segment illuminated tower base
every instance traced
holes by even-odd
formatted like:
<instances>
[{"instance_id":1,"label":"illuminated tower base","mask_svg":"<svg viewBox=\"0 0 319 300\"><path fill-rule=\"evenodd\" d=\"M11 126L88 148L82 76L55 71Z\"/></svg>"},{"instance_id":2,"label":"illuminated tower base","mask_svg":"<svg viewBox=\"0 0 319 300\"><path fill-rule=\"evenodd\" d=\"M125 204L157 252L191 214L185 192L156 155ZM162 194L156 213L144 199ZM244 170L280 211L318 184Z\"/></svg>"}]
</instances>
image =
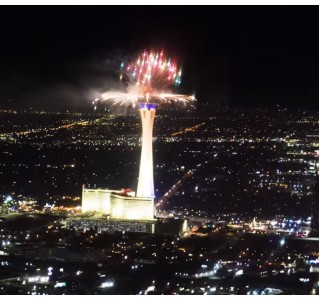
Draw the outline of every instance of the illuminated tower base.
<instances>
[{"instance_id":1,"label":"illuminated tower base","mask_svg":"<svg viewBox=\"0 0 319 300\"><path fill-rule=\"evenodd\" d=\"M137 192L136 197L150 197L154 198L154 191L153 168L153 163L152 142L153 126L155 117L156 109L156 104L150 103L140 103L140 110L142 122L142 145L140 165L138 183Z\"/></svg>"}]
</instances>

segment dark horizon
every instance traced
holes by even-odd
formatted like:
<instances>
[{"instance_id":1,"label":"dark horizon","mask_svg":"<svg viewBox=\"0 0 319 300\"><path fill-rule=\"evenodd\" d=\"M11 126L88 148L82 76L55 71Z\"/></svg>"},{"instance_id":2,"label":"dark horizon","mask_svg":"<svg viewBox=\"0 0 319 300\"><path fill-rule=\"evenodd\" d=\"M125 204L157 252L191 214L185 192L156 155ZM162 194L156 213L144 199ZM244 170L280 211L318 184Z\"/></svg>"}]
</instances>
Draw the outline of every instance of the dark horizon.
<instances>
[{"instance_id":1,"label":"dark horizon","mask_svg":"<svg viewBox=\"0 0 319 300\"><path fill-rule=\"evenodd\" d=\"M92 7L23 7L2 7L0 22L2 45L0 52L0 102L12 99L20 106L32 105L50 109L60 106L75 107L82 106L90 97L92 90L107 88L107 84L115 70L110 67L114 61L132 55L144 49L162 49L179 60L183 69L181 91L187 93L195 92L199 102L215 104L222 103L243 107L268 106L280 105L284 107L318 109L317 99L319 95L317 67L319 60L318 32L316 32L316 9L312 7L281 7L235 6L231 7L215 6L204 7L176 6L144 6L120 7L114 6Z\"/></svg>"}]
</instances>

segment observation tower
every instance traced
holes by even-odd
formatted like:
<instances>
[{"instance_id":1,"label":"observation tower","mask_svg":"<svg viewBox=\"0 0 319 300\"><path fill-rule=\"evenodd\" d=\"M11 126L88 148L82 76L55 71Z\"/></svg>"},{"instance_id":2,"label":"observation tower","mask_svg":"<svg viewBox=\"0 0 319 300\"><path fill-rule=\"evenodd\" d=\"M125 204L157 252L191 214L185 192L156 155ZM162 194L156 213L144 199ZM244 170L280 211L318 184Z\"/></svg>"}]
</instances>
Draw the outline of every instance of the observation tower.
<instances>
[{"instance_id":1,"label":"observation tower","mask_svg":"<svg viewBox=\"0 0 319 300\"><path fill-rule=\"evenodd\" d=\"M155 198L154 191L153 166L152 138L153 136L153 127L156 111L156 103L141 102L140 105L140 111L142 123L142 144L140 164L138 182L137 192L136 197L148 197Z\"/></svg>"}]
</instances>

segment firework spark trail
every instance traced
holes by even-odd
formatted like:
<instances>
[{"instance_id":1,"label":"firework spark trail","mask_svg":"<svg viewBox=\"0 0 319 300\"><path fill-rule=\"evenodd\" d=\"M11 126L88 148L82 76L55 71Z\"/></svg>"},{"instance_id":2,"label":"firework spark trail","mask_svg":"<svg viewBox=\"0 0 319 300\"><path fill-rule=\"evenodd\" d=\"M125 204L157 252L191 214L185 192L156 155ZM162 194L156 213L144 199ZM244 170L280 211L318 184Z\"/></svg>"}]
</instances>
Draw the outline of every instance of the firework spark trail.
<instances>
[{"instance_id":1,"label":"firework spark trail","mask_svg":"<svg viewBox=\"0 0 319 300\"><path fill-rule=\"evenodd\" d=\"M148 102L165 103L169 104L174 103L181 103L186 104L196 100L194 95L186 95L170 93L168 91L170 87L179 86L181 82L181 70L173 60L166 58L163 52L158 53L145 51L145 52L132 62L125 64L124 61L121 65L121 73L120 78L122 81L125 76L129 81L129 85L126 92L110 91L102 94L101 97L94 100L93 105L98 101L108 102L114 105L132 105L133 107L140 102Z\"/></svg>"}]
</instances>

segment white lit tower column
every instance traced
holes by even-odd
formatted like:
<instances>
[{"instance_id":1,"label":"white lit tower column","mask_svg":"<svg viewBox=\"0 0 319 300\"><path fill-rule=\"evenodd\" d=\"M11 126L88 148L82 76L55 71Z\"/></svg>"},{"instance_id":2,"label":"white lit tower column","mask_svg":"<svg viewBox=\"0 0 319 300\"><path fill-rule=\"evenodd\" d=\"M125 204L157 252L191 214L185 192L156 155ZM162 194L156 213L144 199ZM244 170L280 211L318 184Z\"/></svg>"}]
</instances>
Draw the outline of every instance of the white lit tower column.
<instances>
[{"instance_id":1,"label":"white lit tower column","mask_svg":"<svg viewBox=\"0 0 319 300\"><path fill-rule=\"evenodd\" d=\"M136 197L150 197L154 198L154 191L153 168L153 159L152 144L153 126L155 117L156 109L156 104L152 103L144 102L140 104L140 111L142 122L142 145L140 165L138 183L137 192Z\"/></svg>"}]
</instances>

